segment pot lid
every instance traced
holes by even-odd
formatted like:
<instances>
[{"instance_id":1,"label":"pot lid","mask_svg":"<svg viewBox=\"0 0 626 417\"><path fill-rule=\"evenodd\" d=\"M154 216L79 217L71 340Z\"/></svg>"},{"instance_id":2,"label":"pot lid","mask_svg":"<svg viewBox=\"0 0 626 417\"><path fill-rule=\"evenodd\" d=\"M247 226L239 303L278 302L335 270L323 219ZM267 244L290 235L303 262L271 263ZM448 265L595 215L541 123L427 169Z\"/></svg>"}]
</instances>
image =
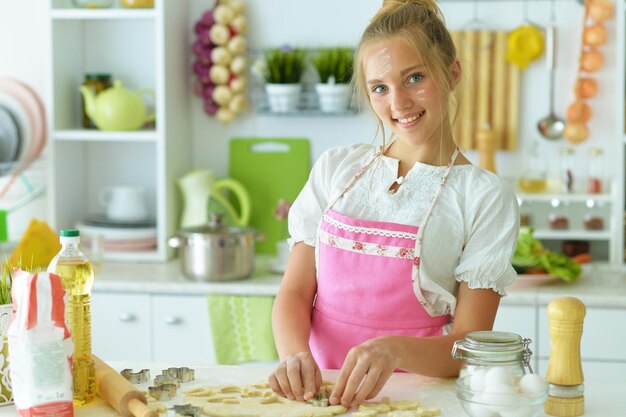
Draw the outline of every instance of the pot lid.
<instances>
[{"instance_id":1,"label":"pot lid","mask_svg":"<svg viewBox=\"0 0 626 417\"><path fill-rule=\"evenodd\" d=\"M207 225L196 226L191 228L187 228L180 231L180 235L183 237L190 237L196 235L204 235L208 234L217 235L237 235L255 233L251 228L243 228L225 225L223 221L224 214L220 212L211 212L209 218Z\"/></svg>"}]
</instances>

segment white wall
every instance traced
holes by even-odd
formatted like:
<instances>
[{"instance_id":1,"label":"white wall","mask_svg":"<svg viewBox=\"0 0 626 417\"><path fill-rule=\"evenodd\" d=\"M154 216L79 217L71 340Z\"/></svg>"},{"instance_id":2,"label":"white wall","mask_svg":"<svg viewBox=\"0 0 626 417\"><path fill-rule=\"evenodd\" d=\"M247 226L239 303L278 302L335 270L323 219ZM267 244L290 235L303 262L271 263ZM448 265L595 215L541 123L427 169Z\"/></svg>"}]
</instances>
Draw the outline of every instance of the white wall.
<instances>
[{"instance_id":1,"label":"white wall","mask_svg":"<svg viewBox=\"0 0 626 417\"><path fill-rule=\"evenodd\" d=\"M246 0L250 23L249 46L255 50L287 43L295 46L308 47L356 44L363 29L380 4L382 0L315 0ZM193 135L193 167L213 168L220 176L227 173L228 138L241 136L280 137L306 137L311 140L314 159L328 147L356 142L372 142L376 126L368 112L346 117L278 117L260 116L250 113L226 127L204 114L200 100L194 96L190 119ZM47 0L0 0L0 75L14 76L29 83L45 98L47 90L48 37ZM556 0L559 41L557 63L556 102L557 112L562 115L573 97L572 88L576 75L583 7L575 0ZM615 42L612 38L610 43L602 47L606 60L605 68L596 75L600 83L600 94L590 101L594 114L590 124L591 138L577 149L578 165L585 170L586 147L594 146L609 147L620 138L616 130L615 98L611 87L615 79ZM548 73L543 59L533 62L522 76L520 144L537 137L536 122L548 112ZM519 0L480 0L478 17L492 29L511 29L521 24L524 2ZM456 1L441 2L450 29L458 29L468 25L473 16L474 1ZM497 168L502 175L515 176L521 169L521 155L519 151L497 153ZM533 0L529 2L529 19L541 25L549 23L550 0ZM191 44L194 22L211 3L205 0L190 0L192 4L189 29ZM554 149L567 143L562 140L550 143L543 141L547 148ZM615 35L615 20L608 22L610 35ZM17 228L18 214L11 218L11 226ZM606 164L615 170L614 175L621 175L615 164ZM470 153L469 158L476 161L476 154ZM43 217L41 206L37 211Z\"/></svg>"}]
</instances>

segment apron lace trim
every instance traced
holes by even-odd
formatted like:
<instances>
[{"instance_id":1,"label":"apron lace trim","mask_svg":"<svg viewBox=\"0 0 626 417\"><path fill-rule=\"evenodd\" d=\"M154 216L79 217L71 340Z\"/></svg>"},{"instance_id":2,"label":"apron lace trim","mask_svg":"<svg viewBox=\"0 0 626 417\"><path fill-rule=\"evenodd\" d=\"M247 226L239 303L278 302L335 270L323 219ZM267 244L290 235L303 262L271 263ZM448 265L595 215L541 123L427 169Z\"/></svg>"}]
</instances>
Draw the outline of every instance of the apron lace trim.
<instances>
[{"instance_id":1,"label":"apron lace trim","mask_svg":"<svg viewBox=\"0 0 626 417\"><path fill-rule=\"evenodd\" d=\"M393 246L364 242L348 239L333 235L323 230L319 230L319 239L321 243L344 250L365 254L404 259L414 259L415 248L411 247L410 248Z\"/></svg>"},{"instance_id":2,"label":"apron lace trim","mask_svg":"<svg viewBox=\"0 0 626 417\"><path fill-rule=\"evenodd\" d=\"M351 225L344 223L333 218L326 214L322 218L323 221L342 230L357 233L387 237L409 239L414 241L417 237L417 233L403 232L402 231L386 230L378 228L373 228Z\"/></svg>"}]
</instances>

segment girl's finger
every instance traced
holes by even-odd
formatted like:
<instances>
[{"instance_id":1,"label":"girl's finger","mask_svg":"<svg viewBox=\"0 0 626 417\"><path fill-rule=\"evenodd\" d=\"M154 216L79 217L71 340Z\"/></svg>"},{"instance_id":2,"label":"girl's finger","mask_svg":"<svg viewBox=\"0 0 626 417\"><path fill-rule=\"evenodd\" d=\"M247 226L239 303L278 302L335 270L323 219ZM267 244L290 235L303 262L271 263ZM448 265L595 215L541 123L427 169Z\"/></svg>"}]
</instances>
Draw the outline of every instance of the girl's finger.
<instances>
[{"instance_id":1,"label":"girl's finger","mask_svg":"<svg viewBox=\"0 0 626 417\"><path fill-rule=\"evenodd\" d=\"M277 381L279 385L284 397L292 399L293 398L293 394L287 373L287 366L284 362L275 373Z\"/></svg>"},{"instance_id":2,"label":"girl's finger","mask_svg":"<svg viewBox=\"0 0 626 417\"><path fill-rule=\"evenodd\" d=\"M288 394L287 398L291 399L295 399L299 401L303 401L304 390L302 382L301 373L301 362L296 359L292 360L287 360L287 376L289 380L289 384L291 389L291 396Z\"/></svg>"},{"instance_id":3,"label":"girl's finger","mask_svg":"<svg viewBox=\"0 0 626 417\"><path fill-rule=\"evenodd\" d=\"M279 395L284 397L285 395L281 388L276 376L275 377L275 373L273 373L268 377L268 382L272 390Z\"/></svg>"},{"instance_id":4,"label":"girl's finger","mask_svg":"<svg viewBox=\"0 0 626 417\"><path fill-rule=\"evenodd\" d=\"M379 383L381 375L381 370L374 368L370 368L364 378L362 383L358 389L355 396L353 401L353 405L357 406L365 400L375 388Z\"/></svg>"},{"instance_id":5,"label":"girl's finger","mask_svg":"<svg viewBox=\"0 0 626 417\"><path fill-rule=\"evenodd\" d=\"M363 362L358 362L352 371L348 379L345 389L341 398L341 403L343 406L348 407L353 403L354 397L356 393L363 381L369 369L369 363Z\"/></svg>"},{"instance_id":6,"label":"girl's finger","mask_svg":"<svg viewBox=\"0 0 626 417\"><path fill-rule=\"evenodd\" d=\"M338 405L340 402L342 397L349 377L352 372L353 368L356 364L356 362L352 355L348 354L341 369L338 377L332 392L329 399L329 405Z\"/></svg>"},{"instance_id":7,"label":"girl's finger","mask_svg":"<svg viewBox=\"0 0 626 417\"><path fill-rule=\"evenodd\" d=\"M380 392L388 380L391 376L393 372L393 371L389 372L389 371L385 372L384 372L380 375L376 384L371 390L369 394L364 399L369 400L373 398L380 393Z\"/></svg>"},{"instance_id":8,"label":"girl's finger","mask_svg":"<svg viewBox=\"0 0 626 417\"><path fill-rule=\"evenodd\" d=\"M301 365L302 382L304 389L303 399L308 400L312 399L317 392L319 388L317 381L318 368L313 361L304 361ZM321 374L320 377L321 380Z\"/></svg>"}]
</instances>

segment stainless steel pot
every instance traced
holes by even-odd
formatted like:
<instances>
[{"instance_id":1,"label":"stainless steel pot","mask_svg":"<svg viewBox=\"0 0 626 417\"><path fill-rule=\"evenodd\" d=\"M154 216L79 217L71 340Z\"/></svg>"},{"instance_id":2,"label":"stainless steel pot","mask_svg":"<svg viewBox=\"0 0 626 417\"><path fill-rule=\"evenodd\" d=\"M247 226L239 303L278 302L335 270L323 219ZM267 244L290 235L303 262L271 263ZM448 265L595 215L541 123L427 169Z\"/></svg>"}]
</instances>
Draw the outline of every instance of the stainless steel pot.
<instances>
[{"instance_id":1,"label":"stainless steel pot","mask_svg":"<svg viewBox=\"0 0 626 417\"><path fill-rule=\"evenodd\" d=\"M187 278L198 281L224 281L248 278L252 274L254 267L254 247L255 241L258 237L258 233L251 229L223 226L221 213L213 213L208 225L181 230L177 235L169 239L168 244L172 247L178 248L182 272Z\"/></svg>"}]
</instances>

